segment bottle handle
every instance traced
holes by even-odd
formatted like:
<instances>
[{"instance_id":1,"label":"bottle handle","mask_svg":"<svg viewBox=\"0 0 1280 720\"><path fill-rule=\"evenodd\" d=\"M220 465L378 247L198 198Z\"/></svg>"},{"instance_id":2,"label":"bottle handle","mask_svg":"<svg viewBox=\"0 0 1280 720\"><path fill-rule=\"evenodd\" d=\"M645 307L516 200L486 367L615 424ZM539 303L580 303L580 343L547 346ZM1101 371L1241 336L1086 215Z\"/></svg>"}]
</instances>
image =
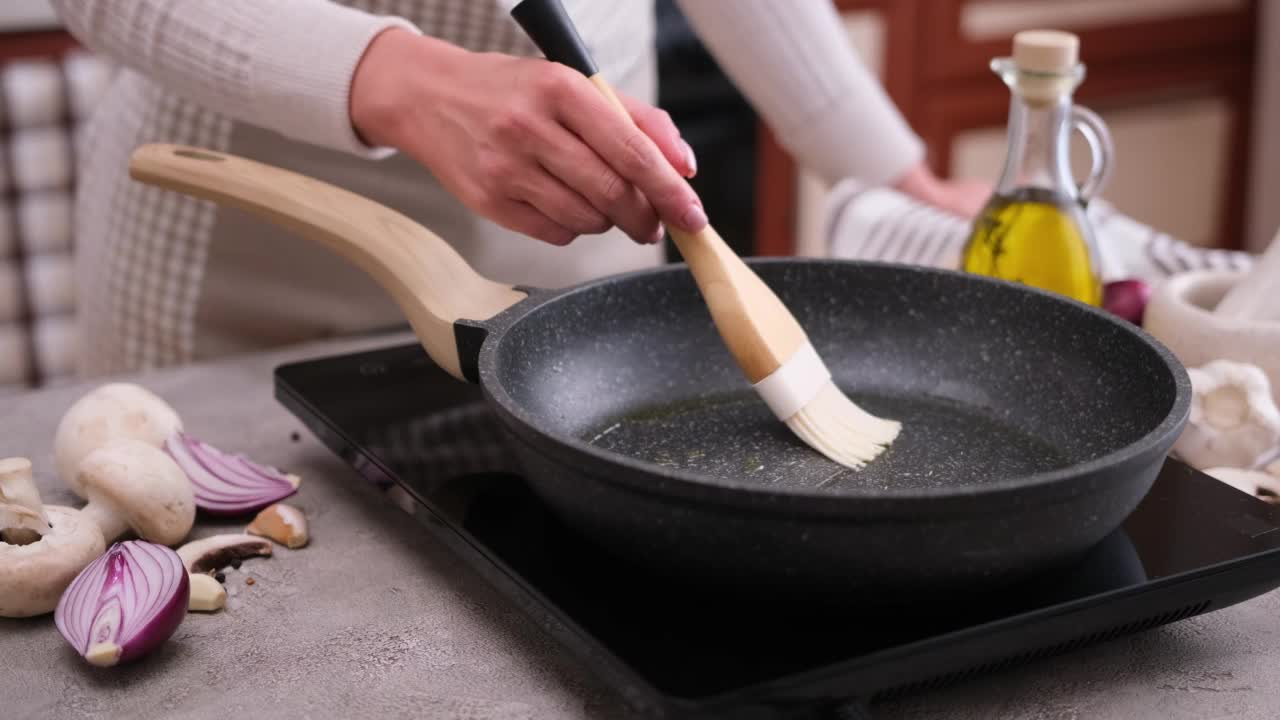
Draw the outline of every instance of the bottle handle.
<instances>
[{"instance_id":1,"label":"bottle handle","mask_svg":"<svg viewBox=\"0 0 1280 720\"><path fill-rule=\"evenodd\" d=\"M1111 177L1114 163L1114 145L1107 126L1097 114L1083 106L1075 105L1072 109L1072 127L1084 137L1090 147L1091 157L1091 167L1089 176L1078 188L1079 199L1082 205L1087 205L1090 200L1102 191Z\"/></svg>"}]
</instances>

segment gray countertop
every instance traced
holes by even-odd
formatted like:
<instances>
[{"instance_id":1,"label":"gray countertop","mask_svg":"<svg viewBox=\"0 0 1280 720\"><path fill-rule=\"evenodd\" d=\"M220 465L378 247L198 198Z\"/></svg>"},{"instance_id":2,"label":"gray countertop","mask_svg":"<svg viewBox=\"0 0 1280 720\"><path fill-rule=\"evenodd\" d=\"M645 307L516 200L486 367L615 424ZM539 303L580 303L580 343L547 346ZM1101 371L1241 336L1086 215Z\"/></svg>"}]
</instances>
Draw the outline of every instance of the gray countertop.
<instances>
[{"instance_id":1,"label":"gray countertop","mask_svg":"<svg viewBox=\"0 0 1280 720\"><path fill-rule=\"evenodd\" d=\"M179 718L434 717L478 719L625 717L623 706L612 693L408 516L357 477L272 398L271 370L282 361L404 341L401 337L327 343L131 378L159 393L181 412L188 430L228 450L238 450L302 475L304 483L294 500L310 517L313 541L301 551L277 550L275 558L250 561L227 579L237 593L223 613L190 615L158 653L134 665L101 671L84 664L61 640L50 617L0 621L0 716L7 718ZM1280 594L1273 593L1218 612L876 708L876 717L945 718L1274 718L1280 715ZM70 386L1 399L0 454L31 456L48 503L76 504L52 473L52 436L60 415L88 386ZM237 528L200 521L195 536Z\"/></svg>"}]
</instances>

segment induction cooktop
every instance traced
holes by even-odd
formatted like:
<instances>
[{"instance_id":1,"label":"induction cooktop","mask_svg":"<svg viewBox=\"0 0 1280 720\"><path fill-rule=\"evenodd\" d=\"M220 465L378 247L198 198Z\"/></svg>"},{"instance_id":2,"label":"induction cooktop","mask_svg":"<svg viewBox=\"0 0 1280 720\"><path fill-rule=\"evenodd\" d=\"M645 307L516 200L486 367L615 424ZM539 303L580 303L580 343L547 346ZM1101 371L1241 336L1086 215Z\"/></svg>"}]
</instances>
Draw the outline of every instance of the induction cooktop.
<instances>
[{"instance_id":1,"label":"induction cooktop","mask_svg":"<svg viewBox=\"0 0 1280 720\"><path fill-rule=\"evenodd\" d=\"M1280 586L1280 510L1173 460L1168 460L1150 493L1123 525L1077 562L1027 582L962 601L927 598L918 606L863 606L855 596L754 597L676 581L619 558L564 526L531 491L503 447L502 436L477 387L458 382L437 368L416 344L288 364L275 371L276 397L325 443L465 560L592 671L616 688L637 713L659 717L769 718L815 716L851 717L885 699L1220 609Z\"/></svg>"}]
</instances>

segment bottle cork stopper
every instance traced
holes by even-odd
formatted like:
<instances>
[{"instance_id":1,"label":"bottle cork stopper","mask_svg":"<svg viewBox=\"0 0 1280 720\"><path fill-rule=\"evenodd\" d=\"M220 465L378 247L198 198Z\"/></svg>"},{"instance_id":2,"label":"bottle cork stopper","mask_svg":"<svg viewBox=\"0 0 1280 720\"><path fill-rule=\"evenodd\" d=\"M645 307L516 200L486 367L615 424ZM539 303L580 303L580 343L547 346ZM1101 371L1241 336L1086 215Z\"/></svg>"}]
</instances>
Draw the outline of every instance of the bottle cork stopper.
<instances>
[{"instance_id":1,"label":"bottle cork stopper","mask_svg":"<svg viewBox=\"0 0 1280 720\"><path fill-rule=\"evenodd\" d=\"M1079 41L1078 37L1071 33L1052 30L1029 30L1015 34L1013 40L1013 58L1018 70L1036 73L1048 73L1061 74L1066 73L1076 66L1078 61Z\"/></svg>"}]
</instances>

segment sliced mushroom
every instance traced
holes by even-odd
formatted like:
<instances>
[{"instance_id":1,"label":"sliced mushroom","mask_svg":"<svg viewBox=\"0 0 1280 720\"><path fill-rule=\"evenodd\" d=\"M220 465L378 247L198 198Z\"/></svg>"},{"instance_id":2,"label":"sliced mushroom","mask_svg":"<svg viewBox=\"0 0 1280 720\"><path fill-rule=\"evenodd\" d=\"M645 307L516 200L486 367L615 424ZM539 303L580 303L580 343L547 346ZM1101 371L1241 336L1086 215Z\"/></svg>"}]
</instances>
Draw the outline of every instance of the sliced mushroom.
<instances>
[{"instance_id":1,"label":"sliced mushroom","mask_svg":"<svg viewBox=\"0 0 1280 720\"><path fill-rule=\"evenodd\" d=\"M190 573L209 573L227 566L234 560L258 556L272 556L272 545L269 540L245 534L223 534L208 537L193 541L182 546L176 551Z\"/></svg>"}]
</instances>

